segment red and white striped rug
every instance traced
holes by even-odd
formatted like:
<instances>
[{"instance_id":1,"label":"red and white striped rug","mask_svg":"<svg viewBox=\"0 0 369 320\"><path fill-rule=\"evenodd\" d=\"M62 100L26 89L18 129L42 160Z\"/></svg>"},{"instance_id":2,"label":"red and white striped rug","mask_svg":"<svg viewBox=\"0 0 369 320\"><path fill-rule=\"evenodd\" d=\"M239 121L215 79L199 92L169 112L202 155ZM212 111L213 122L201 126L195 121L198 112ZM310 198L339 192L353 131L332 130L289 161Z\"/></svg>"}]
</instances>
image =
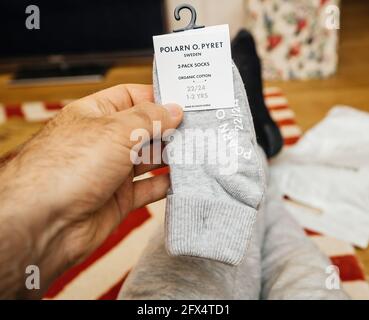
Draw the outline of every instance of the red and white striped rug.
<instances>
[{"instance_id":1,"label":"red and white striped rug","mask_svg":"<svg viewBox=\"0 0 369 320\"><path fill-rule=\"evenodd\" d=\"M164 218L165 199L130 213L128 216L95 252L83 262L66 271L63 275L56 280L45 295L45 299L115 299L127 275L137 262L152 233ZM344 288L353 299L369 299L369 286L365 279L363 270L352 246L342 241L307 230L307 234L340 270L340 275ZM288 106L287 100L279 88L270 87L265 90L266 103L274 120L278 123L284 137L285 147L290 146L297 142L302 133L295 121L294 113ZM31 122L45 121L53 117L65 103L28 102L20 104L6 105L0 105L0 125L10 118L19 117ZM151 174L161 174L160 170Z\"/></svg>"}]
</instances>

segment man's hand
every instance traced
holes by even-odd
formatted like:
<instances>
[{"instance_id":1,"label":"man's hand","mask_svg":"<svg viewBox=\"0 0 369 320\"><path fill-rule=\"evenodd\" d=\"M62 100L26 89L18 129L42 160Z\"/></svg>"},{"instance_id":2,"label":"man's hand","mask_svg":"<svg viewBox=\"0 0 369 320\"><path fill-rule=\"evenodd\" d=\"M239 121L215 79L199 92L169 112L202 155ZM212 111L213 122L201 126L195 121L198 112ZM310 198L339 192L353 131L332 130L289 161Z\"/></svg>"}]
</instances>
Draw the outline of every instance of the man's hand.
<instances>
[{"instance_id":1,"label":"man's hand","mask_svg":"<svg viewBox=\"0 0 369 320\"><path fill-rule=\"evenodd\" d=\"M41 294L55 277L67 268L84 258L99 245L130 211L165 197L169 184L168 175L162 175L133 182L134 177L156 168L161 165L142 164L134 167L130 158L131 148L138 143L130 140L131 131L140 128L146 129L152 137L152 121L160 121L162 130L178 127L183 115L181 108L175 105L159 106L152 103L152 86L134 85L120 85L99 92L69 104L31 140L23 146L18 155L0 170L0 241L7 241L7 245L0 246L0 282L10 267L20 273L17 288L6 288L0 283L0 296L28 295L24 287L24 273L26 264L35 264L39 266L41 274ZM22 261L13 261L18 255Z\"/></svg>"}]
</instances>

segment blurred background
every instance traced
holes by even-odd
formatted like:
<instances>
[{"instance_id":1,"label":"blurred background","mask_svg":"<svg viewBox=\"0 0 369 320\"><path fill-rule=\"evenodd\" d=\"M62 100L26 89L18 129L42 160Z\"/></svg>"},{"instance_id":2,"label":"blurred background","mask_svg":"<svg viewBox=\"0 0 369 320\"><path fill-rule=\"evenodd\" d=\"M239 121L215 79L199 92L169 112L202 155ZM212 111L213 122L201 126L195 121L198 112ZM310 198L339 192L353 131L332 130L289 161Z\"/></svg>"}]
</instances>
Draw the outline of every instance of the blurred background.
<instances>
[{"instance_id":1,"label":"blurred background","mask_svg":"<svg viewBox=\"0 0 369 320\"><path fill-rule=\"evenodd\" d=\"M176 22L173 17L173 10L180 0L102 1L77 1L65 0L57 4L46 0L2 0L0 4L2 15L0 22L0 103L9 103L38 100L57 101L77 98L99 89L123 82L151 83L152 35L170 31L185 24L189 14L183 10L183 20ZM205 25L228 23L233 38L241 28L248 28L256 39L259 55L263 61L263 75L265 81L304 79L306 81L295 81L272 83L283 89L296 112L296 116L303 129L307 129L323 116L334 103L353 104L360 108L368 108L368 81L366 76L368 69L368 5L366 1L304 0L295 1L223 0L214 1L206 0L188 1L197 8L199 22ZM25 25L26 18L31 15L24 12L30 4L38 5L40 12L40 29L28 30ZM340 10L339 21L340 29L326 29L323 22L333 16L324 10L334 3Z\"/></svg>"},{"instance_id":2,"label":"blurred background","mask_svg":"<svg viewBox=\"0 0 369 320\"><path fill-rule=\"evenodd\" d=\"M298 186L305 186L305 193L311 195L310 199L298 199L300 195L284 186L284 200L295 205L291 211L318 245L340 269L341 277L352 297L369 299L368 277L369 273L369 184L368 117L369 103L369 0L185 0L196 8L198 15L197 23L205 25L229 24L232 40L242 28L252 33L261 63L265 102L271 116L278 125L284 140L283 153L276 161L276 173L287 174L278 161L304 158L314 160L314 168L307 162L304 170L310 174L295 181ZM181 0L64 0L60 1L36 0L0 0L0 157L11 157L13 151L36 132L68 102L107 87L122 83L152 83L152 36L165 33L186 25L191 15L185 10L181 11L182 21L175 21L172 13ZM52 298L114 298L130 269L135 263L147 240L149 232L135 220L128 220L94 255L59 279L46 296ZM163 203L141 212L143 220L162 215ZM319 202L315 201L323 192L314 193L318 186L325 186L325 197ZM130 263L123 263L113 253L115 247ZM341 172L344 167L354 168L351 175ZM346 146L338 144L334 137L345 140ZM288 149L294 149L289 158L285 156ZM324 220L324 212L330 212L329 220ZM297 212L296 207L303 208L310 212ZM346 189L339 191L335 189L346 184ZM329 227L334 219L336 229ZM133 246L129 236L136 237ZM117 267L113 270L106 270L113 265ZM336 208L340 214L331 214Z\"/></svg>"}]
</instances>

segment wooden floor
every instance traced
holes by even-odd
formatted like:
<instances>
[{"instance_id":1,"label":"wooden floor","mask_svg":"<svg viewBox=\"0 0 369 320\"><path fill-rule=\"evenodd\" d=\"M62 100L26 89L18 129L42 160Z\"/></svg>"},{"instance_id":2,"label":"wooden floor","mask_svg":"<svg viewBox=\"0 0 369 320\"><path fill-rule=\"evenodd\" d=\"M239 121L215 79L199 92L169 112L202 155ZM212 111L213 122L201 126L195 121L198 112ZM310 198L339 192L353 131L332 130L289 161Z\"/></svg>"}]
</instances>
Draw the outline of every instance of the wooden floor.
<instances>
[{"instance_id":1,"label":"wooden floor","mask_svg":"<svg viewBox=\"0 0 369 320\"><path fill-rule=\"evenodd\" d=\"M329 109L336 104L344 104L353 106L369 112L369 1L359 0L344 0L342 4L341 15L342 13L339 50L339 66L337 74L329 79L309 81L275 82L267 83L267 85L279 86L288 98L291 108L295 111L298 123L305 130L311 127L323 118ZM7 86L10 75L0 75L0 102L7 103L38 100L43 101L59 101L63 99L75 99L109 86L120 83L151 83L151 64L147 64L124 66L113 68L103 82L95 84L81 84L57 86L13 88ZM366 274L369 275L369 249L357 251L366 269Z\"/></svg>"}]
</instances>

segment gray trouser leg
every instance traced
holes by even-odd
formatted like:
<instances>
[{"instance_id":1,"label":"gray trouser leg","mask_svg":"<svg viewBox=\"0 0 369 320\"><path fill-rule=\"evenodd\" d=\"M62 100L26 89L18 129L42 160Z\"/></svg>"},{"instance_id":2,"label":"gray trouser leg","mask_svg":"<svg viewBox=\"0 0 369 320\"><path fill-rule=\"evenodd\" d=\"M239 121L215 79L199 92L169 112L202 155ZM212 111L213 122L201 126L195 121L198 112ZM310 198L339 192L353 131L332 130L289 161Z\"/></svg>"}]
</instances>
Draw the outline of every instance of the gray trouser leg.
<instances>
[{"instance_id":1,"label":"gray trouser leg","mask_svg":"<svg viewBox=\"0 0 369 320\"><path fill-rule=\"evenodd\" d=\"M275 200L269 199L265 210L264 219L265 227L264 240L262 248L262 299L348 299L347 295L341 290L329 290L326 286L326 281L329 274L326 273L327 266L331 264L328 258L322 254L312 241L307 237L302 229L286 211L279 200Z\"/></svg>"},{"instance_id":2,"label":"gray trouser leg","mask_svg":"<svg viewBox=\"0 0 369 320\"><path fill-rule=\"evenodd\" d=\"M261 275L260 252L260 240L255 233L253 237L247 255L239 266L233 266L210 260L192 257L171 257L165 251L163 225L156 232L135 268L131 272L124 284L119 295L118 299L258 299L260 294Z\"/></svg>"}]
</instances>

